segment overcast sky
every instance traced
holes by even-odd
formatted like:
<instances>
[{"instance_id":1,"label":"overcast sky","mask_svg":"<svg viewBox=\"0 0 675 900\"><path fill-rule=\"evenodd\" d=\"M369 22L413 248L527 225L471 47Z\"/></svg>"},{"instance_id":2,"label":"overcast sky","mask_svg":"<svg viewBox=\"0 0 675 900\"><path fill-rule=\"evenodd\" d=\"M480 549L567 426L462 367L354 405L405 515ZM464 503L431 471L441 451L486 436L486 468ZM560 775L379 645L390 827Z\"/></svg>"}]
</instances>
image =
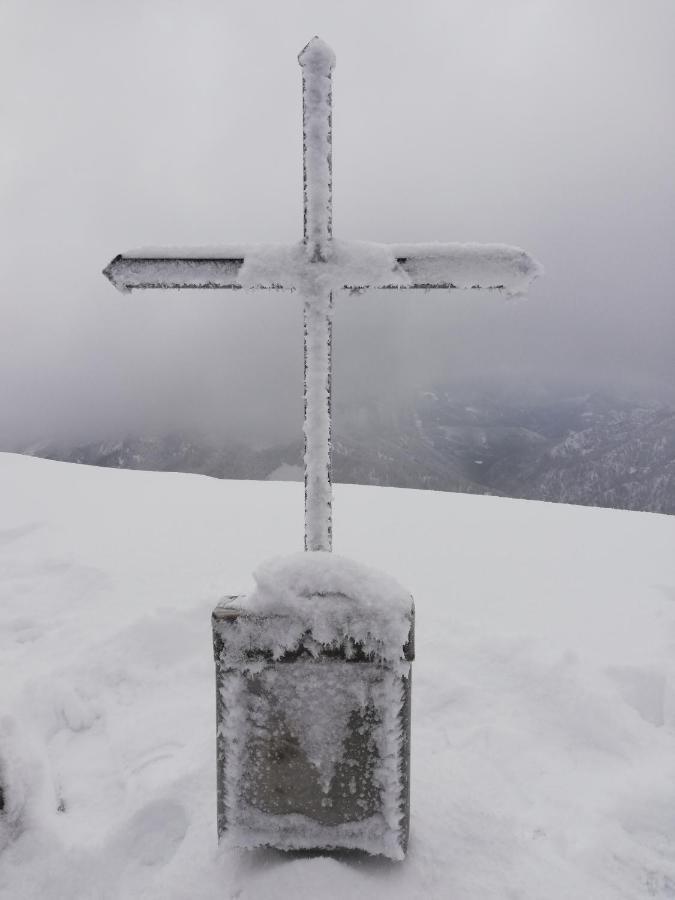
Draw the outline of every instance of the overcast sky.
<instances>
[{"instance_id":1,"label":"overcast sky","mask_svg":"<svg viewBox=\"0 0 675 900\"><path fill-rule=\"evenodd\" d=\"M100 273L113 255L136 246L299 240L302 231L301 100L297 53L315 33L331 44L338 58L334 78L334 234L340 238L382 241L496 241L523 246L547 269L525 302L507 303L494 294L397 295L339 298L334 331L335 403L348 406L369 398L393 398L439 377L463 386L488 377L515 388L559 383L580 389L607 388L675 402L675 3L671 0L257 0L114 0L0 0L0 192L0 441L69 434L83 438L114 431L199 426L236 436L300 435L302 412L302 328L298 298L223 292L149 292L120 296Z\"/></svg>"}]
</instances>

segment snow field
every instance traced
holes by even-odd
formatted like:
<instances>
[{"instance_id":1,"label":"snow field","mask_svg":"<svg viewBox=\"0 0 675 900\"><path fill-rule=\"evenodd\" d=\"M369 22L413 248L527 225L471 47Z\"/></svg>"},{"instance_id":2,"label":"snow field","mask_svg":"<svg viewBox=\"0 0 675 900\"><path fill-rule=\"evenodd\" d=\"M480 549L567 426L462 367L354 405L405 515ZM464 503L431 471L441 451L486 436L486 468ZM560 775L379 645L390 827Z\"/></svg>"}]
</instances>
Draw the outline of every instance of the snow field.
<instances>
[{"instance_id":1,"label":"snow field","mask_svg":"<svg viewBox=\"0 0 675 900\"><path fill-rule=\"evenodd\" d=\"M338 485L335 492L336 552L384 571L411 589L416 601L416 660L413 666L412 817L410 853L403 863L347 854L336 856L217 849L215 835L215 696L209 613L221 595L246 593L260 560L300 550L303 531L302 484L221 482L203 477L94 469L4 454L0 456L0 763L5 808L0 816L0 898L28 898L275 898L297 892L307 897L470 898L667 898L675 888L675 518L481 497Z\"/></svg>"}]
</instances>

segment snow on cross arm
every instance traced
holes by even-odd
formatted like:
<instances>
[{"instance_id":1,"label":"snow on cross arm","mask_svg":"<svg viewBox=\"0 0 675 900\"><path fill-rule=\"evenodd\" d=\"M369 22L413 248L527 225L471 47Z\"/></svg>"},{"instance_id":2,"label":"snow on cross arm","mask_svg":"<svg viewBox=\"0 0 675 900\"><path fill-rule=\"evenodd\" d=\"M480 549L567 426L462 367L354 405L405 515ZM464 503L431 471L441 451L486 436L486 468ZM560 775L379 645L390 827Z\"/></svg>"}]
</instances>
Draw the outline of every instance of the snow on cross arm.
<instances>
[{"instance_id":1,"label":"snow on cross arm","mask_svg":"<svg viewBox=\"0 0 675 900\"><path fill-rule=\"evenodd\" d=\"M503 291L507 295L524 292L535 278L542 274L543 267L522 249L504 244L448 243L404 244L346 241L332 239L326 260L321 266L307 265L304 243L235 245L197 248L167 247L150 247L129 251L116 257L103 272L118 290L126 292L136 289L171 289L192 288L308 291L320 286L334 291L345 290L354 292L387 288L421 290L483 289Z\"/></svg>"}]
</instances>

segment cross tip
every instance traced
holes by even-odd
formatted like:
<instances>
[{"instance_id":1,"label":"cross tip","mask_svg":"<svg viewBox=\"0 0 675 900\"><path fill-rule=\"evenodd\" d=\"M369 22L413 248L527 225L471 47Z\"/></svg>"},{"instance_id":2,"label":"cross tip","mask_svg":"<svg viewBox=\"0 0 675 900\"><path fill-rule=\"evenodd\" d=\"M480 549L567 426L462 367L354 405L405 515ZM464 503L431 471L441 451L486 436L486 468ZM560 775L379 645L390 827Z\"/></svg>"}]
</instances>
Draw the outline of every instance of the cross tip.
<instances>
[{"instance_id":1,"label":"cross tip","mask_svg":"<svg viewBox=\"0 0 675 900\"><path fill-rule=\"evenodd\" d=\"M298 56L299 63L302 68L306 68L319 74L328 75L334 69L336 62L335 54L331 47L320 38L318 36L314 36L301 51Z\"/></svg>"},{"instance_id":2,"label":"cross tip","mask_svg":"<svg viewBox=\"0 0 675 900\"><path fill-rule=\"evenodd\" d=\"M116 264L122 257L121 255L117 255L102 271L102 273L119 292L124 293L130 293L129 289L122 283L117 281L115 276Z\"/></svg>"}]
</instances>

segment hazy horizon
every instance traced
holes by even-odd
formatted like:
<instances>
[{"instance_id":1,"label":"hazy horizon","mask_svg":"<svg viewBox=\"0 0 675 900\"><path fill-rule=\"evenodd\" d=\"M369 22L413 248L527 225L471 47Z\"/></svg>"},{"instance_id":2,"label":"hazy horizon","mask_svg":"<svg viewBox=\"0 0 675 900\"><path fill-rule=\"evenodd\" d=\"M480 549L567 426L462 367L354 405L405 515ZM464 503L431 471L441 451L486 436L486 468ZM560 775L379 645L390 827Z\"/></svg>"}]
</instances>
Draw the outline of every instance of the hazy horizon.
<instances>
[{"instance_id":1,"label":"hazy horizon","mask_svg":"<svg viewBox=\"0 0 675 900\"><path fill-rule=\"evenodd\" d=\"M191 427L263 442L270 435L298 436L302 418L302 331L299 298L224 292L145 292L122 298L100 273L113 255L136 246L297 241L302 231L302 161L300 75L296 53L317 32L338 55L334 79L334 234L339 238L384 241L495 241L523 246L546 270L523 303L472 293L339 297L334 330L335 402L343 406L382 396L395 401L438 380L463 386L479 383L607 391L675 403L675 5L668 1L538 0L340 4L302 0L281 4L130 2L101 5L72 0L59 3L6 1L0 10L1 69L4 79L0 236L3 289L0 353L0 438L5 446L24 439Z\"/></svg>"}]
</instances>

